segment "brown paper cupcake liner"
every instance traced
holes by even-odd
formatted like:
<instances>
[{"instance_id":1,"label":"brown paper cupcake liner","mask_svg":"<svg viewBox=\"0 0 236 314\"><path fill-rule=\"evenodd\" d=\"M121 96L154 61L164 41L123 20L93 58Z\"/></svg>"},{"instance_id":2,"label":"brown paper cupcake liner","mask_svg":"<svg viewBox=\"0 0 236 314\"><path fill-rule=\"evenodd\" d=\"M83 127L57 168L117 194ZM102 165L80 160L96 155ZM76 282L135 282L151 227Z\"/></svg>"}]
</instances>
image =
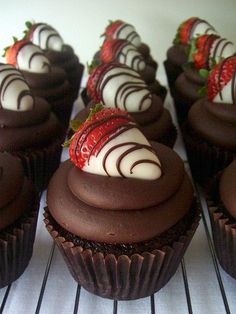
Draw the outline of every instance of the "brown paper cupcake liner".
<instances>
[{"instance_id":1,"label":"brown paper cupcake liner","mask_svg":"<svg viewBox=\"0 0 236 314\"><path fill-rule=\"evenodd\" d=\"M45 222L47 229L56 243L63 256L74 279L84 288L94 294L107 298L121 300L128 300L142 298L151 295L163 287L175 273L184 254L194 234L199 222L199 214L197 213L188 231L170 246L165 246L160 249L156 249L150 252L145 252L141 254L136 253L129 256L124 254L117 256L110 253L106 254L99 252L94 252L90 249L85 249L78 245L75 245L71 242L65 240L54 227L47 212L45 212Z\"/></svg>"},{"instance_id":2,"label":"brown paper cupcake liner","mask_svg":"<svg viewBox=\"0 0 236 314\"><path fill-rule=\"evenodd\" d=\"M176 89L173 89L172 93L173 101L176 112L178 122L181 127L187 118L188 114L189 111L194 102L194 101L187 100L183 100L183 96L176 91Z\"/></svg>"},{"instance_id":3,"label":"brown paper cupcake liner","mask_svg":"<svg viewBox=\"0 0 236 314\"><path fill-rule=\"evenodd\" d=\"M27 266L30 260L32 255L36 229L38 214L38 210L39 204L38 197L36 197L32 206L31 210L21 218L13 225L1 231L0 232L0 289L8 285L14 281L23 273Z\"/></svg>"},{"instance_id":4,"label":"brown paper cupcake liner","mask_svg":"<svg viewBox=\"0 0 236 314\"><path fill-rule=\"evenodd\" d=\"M191 132L186 123L183 126L183 137L186 147L188 157L193 175L195 179L202 185L207 186L209 182L217 172L223 169L233 161L236 156L236 152L228 151L223 149L219 147L214 146L199 138Z\"/></svg>"},{"instance_id":5,"label":"brown paper cupcake liner","mask_svg":"<svg viewBox=\"0 0 236 314\"><path fill-rule=\"evenodd\" d=\"M212 234L216 253L220 264L225 271L234 278L236 279L236 223L229 222L229 219L218 207L211 203L209 207L209 212L212 229Z\"/></svg>"},{"instance_id":6,"label":"brown paper cupcake liner","mask_svg":"<svg viewBox=\"0 0 236 314\"><path fill-rule=\"evenodd\" d=\"M26 175L35 185L38 191L40 191L47 187L47 185L51 177L60 164L60 159L61 157L63 137L57 139L51 144L44 148L40 149L21 151L12 152L13 155L21 159L22 164Z\"/></svg>"}]
</instances>

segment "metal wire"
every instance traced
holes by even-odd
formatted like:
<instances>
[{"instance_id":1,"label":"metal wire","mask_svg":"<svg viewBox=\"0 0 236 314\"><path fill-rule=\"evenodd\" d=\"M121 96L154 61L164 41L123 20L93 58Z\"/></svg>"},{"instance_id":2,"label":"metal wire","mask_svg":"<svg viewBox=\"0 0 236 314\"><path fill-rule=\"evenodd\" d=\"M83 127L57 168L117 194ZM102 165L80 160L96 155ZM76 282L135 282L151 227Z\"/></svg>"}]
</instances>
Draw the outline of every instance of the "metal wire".
<instances>
[{"instance_id":1,"label":"metal wire","mask_svg":"<svg viewBox=\"0 0 236 314\"><path fill-rule=\"evenodd\" d=\"M49 256L45 271L43 280L41 288L37 305L36 309L35 314L39 314L43 298L47 281L50 269L53 256L55 248L55 242L53 242L51 250Z\"/></svg>"},{"instance_id":2,"label":"metal wire","mask_svg":"<svg viewBox=\"0 0 236 314\"><path fill-rule=\"evenodd\" d=\"M117 314L118 308L118 302L119 301L115 300L113 302L113 314Z\"/></svg>"},{"instance_id":3,"label":"metal wire","mask_svg":"<svg viewBox=\"0 0 236 314\"><path fill-rule=\"evenodd\" d=\"M183 278L185 290L186 297L188 309L189 314L192 314L193 313L192 308L190 293L189 288L188 282L186 269L185 266L184 257L181 262L181 266Z\"/></svg>"},{"instance_id":4,"label":"metal wire","mask_svg":"<svg viewBox=\"0 0 236 314\"><path fill-rule=\"evenodd\" d=\"M78 313L79 303L80 296L80 292L81 288L79 284L78 283L77 287L75 300L74 309L73 313L76 314Z\"/></svg>"},{"instance_id":5,"label":"metal wire","mask_svg":"<svg viewBox=\"0 0 236 314\"><path fill-rule=\"evenodd\" d=\"M11 284L7 287L2 303L0 309L0 314L2 314L4 310L5 305L7 301L9 293L11 288Z\"/></svg>"},{"instance_id":6,"label":"metal wire","mask_svg":"<svg viewBox=\"0 0 236 314\"><path fill-rule=\"evenodd\" d=\"M155 314L156 310L155 312L155 300L154 295L153 293L150 297L150 302L151 310L151 314Z\"/></svg>"}]
</instances>

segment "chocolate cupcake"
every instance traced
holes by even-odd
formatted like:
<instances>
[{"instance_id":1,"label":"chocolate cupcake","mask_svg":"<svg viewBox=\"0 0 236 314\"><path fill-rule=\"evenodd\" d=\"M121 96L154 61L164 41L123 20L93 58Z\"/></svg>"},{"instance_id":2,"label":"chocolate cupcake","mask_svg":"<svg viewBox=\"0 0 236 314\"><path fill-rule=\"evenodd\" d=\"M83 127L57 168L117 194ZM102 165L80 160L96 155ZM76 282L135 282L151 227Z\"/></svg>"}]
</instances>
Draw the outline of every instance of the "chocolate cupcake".
<instances>
[{"instance_id":1,"label":"chocolate cupcake","mask_svg":"<svg viewBox=\"0 0 236 314\"><path fill-rule=\"evenodd\" d=\"M182 23L179 27L172 46L167 50L167 58L164 62L165 69L171 94L173 93L174 84L178 76L182 73L183 69L183 65L187 63L188 59L188 55L190 47L190 43L192 39L200 35L207 34L215 34L216 32L214 28L206 21L196 17L191 17Z\"/></svg>"},{"instance_id":2,"label":"chocolate cupcake","mask_svg":"<svg viewBox=\"0 0 236 314\"><path fill-rule=\"evenodd\" d=\"M150 91L147 85L138 73L127 66L116 63L106 63L98 66L93 70L89 77L87 85L87 91L90 96L91 100L88 106L78 113L74 120L79 120L84 121L88 115L90 109L100 102L106 107L116 107L128 111L138 124L143 134L150 140L154 140L169 146L173 148L177 136L177 132L172 120L171 116L168 110L163 107L163 103L160 97Z\"/></svg>"},{"instance_id":3,"label":"chocolate cupcake","mask_svg":"<svg viewBox=\"0 0 236 314\"><path fill-rule=\"evenodd\" d=\"M114 62L127 65L140 74L142 78L146 83L151 91L160 97L164 101L167 91L165 87L161 86L159 82L155 79L156 75L156 69L146 63L146 62L142 55L135 46L130 43L129 41L121 39L108 39L104 41L104 42L100 50L100 58L101 62L95 62L95 67L100 64ZM83 91L81 95L85 105L87 105L89 101L89 98L86 91Z\"/></svg>"},{"instance_id":4,"label":"chocolate cupcake","mask_svg":"<svg viewBox=\"0 0 236 314\"><path fill-rule=\"evenodd\" d=\"M0 152L6 151L17 156L21 159L26 175L33 181L39 190L45 188L50 177L60 163L61 146L64 136L63 130L58 120L55 115L51 113L50 106L44 99L33 96L26 81L20 72L10 65L0 64L0 92L1 96L0 109Z\"/></svg>"},{"instance_id":5,"label":"chocolate cupcake","mask_svg":"<svg viewBox=\"0 0 236 314\"><path fill-rule=\"evenodd\" d=\"M236 158L223 172L220 176L218 176L214 185L213 186L210 197L208 201L209 211L211 222L213 238L216 252L220 264L225 271L234 278L236 279L236 234L235 230L236 222Z\"/></svg>"},{"instance_id":6,"label":"chocolate cupcake","mask_svg":"<svg viewBox=\"0 0 236 314\"><path fill-rule=\"evenodd\" d=\"M31 258L33 250L33 246L37 222L39 203L39 199L32 185L24 175L22 165L18 159L6 153L0 153L0 289L8 285L14 281L23 273Z\"/></svg>"},{"instance_id":7,"label":"chocolate cupcake","mask_svg":"<svg viewBox=\"0 0 236 314\"><path fill-rule=\"evenodd\" d=\"M51 64L58 67L63 68L67 75L67 79L72 87L73 95L73 101L77 98L80 87L82 77L84 69L84 65L80 62L78 56L74 52L73 48L67 44L64 44L62 37L59 34L53 27L45 23L37 23L33 24L29 22L26 22L27 30L25 31L26 37L36 45L43 49L46 57L50 60Z\"/></svg>"},{"instance_id":8,"label":"chocolate cupcake","mask_svg":"<svg viewBox=\"0 0 236 314\"><path fill-rule=\"evenodd\" d=\"M161 144L156 143L152 145L148 142L132 119L126 112L112 108L107 108L90 116L73 137L70 147L71 160L65 161L54 175L48 188L47 201L48 206L45 215L45 222L48 230L60 249L74 279L86 289L93 293L103 297L122 300L142 298L152 294L163 287L174 274L198 224L199 214L195 204L191 183L184 169L183 162L173 150Z\"/></svg>"},{"instance_id":9,"label":"chocolate cupcake","mask_svg":"<svg viewBox=\"0 0 236 314\"><path fill-rule=\"evenodd\" d=\"M106 39L123 39L128 41L135 46L142 55L145 60L146 63L151 66L156 70L158 66L157 62L153 59L150 53L150 48L147 44L142 42L140 35L137 32L133 25L127 23L121 20L117 20L113 21L110 21L109 25L106 28L103 35ZM100 51L98 51L95 55L95 61L100 61Z\"/></svg>"},{"instance_id":10,"label":"chocolate cupcake","mask_svg":"<svg viewBox=\"0 0 236 314\"><path fill-rule=\"evenodd\" d=\"M207 89L207 98L199 99L191 108L189 112L187 121L183 127L183 134L191 167L195 178L200 182L204 183L220 170L226 167L233 159L236 155L236 91L235 87L236 71L236 57L230 57L225 59L213 68L208 78Z\"/></svg>"},{"instance_id":11,"label":"chocolate cupcake","mask_svg":"<svg viewBox=\"0 0 236 314\"><path fill-rule=\"evenodd\" d=\"M7 48L6 53L6 59L7 63L11 64L21 71L25 78L33 94L47 100L51 106L52 110L57 116L64 127L66 132L68 126L73 105L73 98L72 89L67 79L65 71L58 67L53 67L48 59L42 49L27 40L21 40L15 42L12 46Z\"/></svg>"},{"instance_id":12,"label":"chocolate cupcake","mask_svg":"<svg viewBox=\"0 0 236 314\"><path fill-rule=\"evenodd\" d=\"M188 111L195 102L203 96L201 92L202 88L206 85L206 80L208 73L214 65L218 63L223 59L235 54L236 50L232 42L229 41L216 35L210 34L212 35L203 35L191 41L192 46L188 56L188 64L186 64L184 71L179 75L175 82L174 86L173 97L178 119L181 125L186 118Z\"/></svg>"}]
</instances>

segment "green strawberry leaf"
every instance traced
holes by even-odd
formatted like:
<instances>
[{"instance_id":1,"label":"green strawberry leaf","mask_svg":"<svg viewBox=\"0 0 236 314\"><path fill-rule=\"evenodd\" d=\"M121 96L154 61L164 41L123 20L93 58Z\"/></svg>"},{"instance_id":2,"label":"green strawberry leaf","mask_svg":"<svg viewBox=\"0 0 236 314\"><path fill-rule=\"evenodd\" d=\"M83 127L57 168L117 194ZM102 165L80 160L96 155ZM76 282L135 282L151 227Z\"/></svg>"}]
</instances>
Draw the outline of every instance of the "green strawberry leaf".
<instances>
[{"instance_id":1,"label":"green strawberry leaf","mask_svg":"<svg viewBox=\"0 0 236 314\"><path fill-rule=\"evenodd\" d=\"M87 119L86 120L86 121L91 120L94 115L98 112L102 110L104 107L101 103L99 103L95 105L95 107L90 109L90 112Z\"/></svg>"},{"instance_id":2,"label":"green strawberry leaf","mask_svg":"<svg viewBox=\"0 0 236 314\"><path fill-rule=\"evenodd\" d=\"M208 87L205 86L201 87L198 91L198 95L201 97L205 96L207 92L207 88Z\"/></svg>"},{"instance_id":3,"label":"green strawberry leaf","mask_svg":"<svg viewBox=\"0 0 236 314\"><path fill-rule=\"evenodd\" d=\"M190 43L189 49L188 52L188 62L192 63L194 62L194 58L193 58L196 53L197 53L196 40L195 38L191 40Z\"/></svg>"},{"instance_id":4,"label":"green strawberry leaf","mask_svg":"<svg viewBox=\"0 0 236 314\"><path fill-rule=\"evenodd\" d=\"M30 29L33 25L34 24L30 21L26 21L25 24L25 26L28 28L26 29Z\"/></svg>"},{"instance_id":5,"label":"green strawberry leaf","mask_svg":"<svg viewBox=\"0 0 236 314\"><path fill-rule=\"evenodd\" d=\"M83 123L82 121L78 119L73 119L75 120L71 120L70 123L70 128L75 132L77 131L82 124Z\"/></svg>"},{"instance_id":6,"label":"green strawberry leaf","mask_svg":"<svg viewBox=\"0 0 236 314\"><path fill-rule=\"evenodd\" d=\"M68 148L70 145L74 135L70 138L70 139L65 141L62 145L63 148Z\"/></svg>"},{"instance_id":7,"label":"green strawberry leaf","mask_svg":"<svg viewBox=\"0 0 236 314\"><path fill-rule=\"evenodd\" d=\"M209 75L209 71L207 69L203 69L203 68L199 70L199 74L202 78L207 79Z\"/></svg>"}]
</instances>

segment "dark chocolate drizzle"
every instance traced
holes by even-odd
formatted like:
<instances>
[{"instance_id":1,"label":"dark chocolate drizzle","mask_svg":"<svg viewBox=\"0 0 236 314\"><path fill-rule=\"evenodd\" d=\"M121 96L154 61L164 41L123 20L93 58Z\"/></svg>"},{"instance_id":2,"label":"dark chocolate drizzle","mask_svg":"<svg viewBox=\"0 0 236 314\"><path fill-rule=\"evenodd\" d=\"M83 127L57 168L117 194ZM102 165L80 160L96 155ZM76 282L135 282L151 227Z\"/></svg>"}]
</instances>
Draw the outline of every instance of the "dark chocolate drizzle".
<instances>
[{"instance_id":1,"label":"dark chocolate drizzle","mask_svg":"<svg viewBox=\"0 0 236 314\"><path fill-rule=\"evenodd\" d=\"M121 71L120 73L109 75L107 75L107 78L103 81L105 75L111 70L112 70L112 67L107 69L107 71L104 71L103 75L100 76L97 82L97 91L101 96L101 101L105 104L104 98L103 96L103 92L107 83L111 80L117 77L124 75L126 75L131 78L137 78L138 82L130 82L128 78L126 82L120 85L114 97L114 103L115 107L118 107L118 101L119 93L122 98L125 93L127 94L124 98L124 102L123 100L125 110L127 110L126 104L126 100L130 94L134 93L143 89L147 89L145 82L141 81L140 77L139 76L132 73L129 73L125 71ZM139 104L139 109L141 110L143 103L144 99L148 98L152 98L150 91L141 101ZM127 67L117 66L118 69L118 67L122 69L123 67L124 69Z\"/></svg>"},{"instance_id":2,"label":"dark chocolate drizzle","mask_svg":"<svg viewBox=\"0 0 236 314\"><path fill-rule=\"evenodd\" d=\"M235 69L232 77L231 92L233 103L235 106L236 104L236 85L235 87L236 81L236 67Z\"/></svg>"},{"instance_id":3,"label":"dark chocolate drizzle","mask_svg":"<svg viewBox=\"0 0 236 314\"><path fill-rule=\"evenodd\" d=\"M217 53L217 51L219 46L222 42L223 41L224 41L223 37L222 39L220 39L214 48L212 57L213 59L214 60L215 60ZM220 55L221 56L223 51L222 51Z\"/></svg>"},{"instance_id":4,"label":"dark chocolate drizzle","mask_svg":"<svg viewBox=\"0 0 236 314\"><path fill-rule=\"evenodd\" d=\"M133 31L129 33L128 36L127 35L125 39L129 41L130 42L131 42L135 39L133 38L139 37L139 36L136 31ZM126 24L124 24L118 29L117 33L117 37L119 37L119 35L123 29L127 28L125 27L133 26L129 24L124 23Z\"/></svg>"},{"instance_id":5,"label":"dark chocolate drizzle","mask_svg":"<svg viewBox=\"0 0 236 314\"><path fill-rule=\"evenodd\" d=\"M190 31L189 39L190 38L192 38L194 31L198 25L204 23L208 25L209 27L206 29L204 34L207 34L210 30L215 32L214 26L213 28L209 23L204 20L201 20L197 18L196 19Z\"/></svg>"},{"instance_id":6,"label":"dark chocolate drizzle","mask_svg":"<svg viewBox=\"0 0 236 314\"><path fill-rule=\"evenodd\" d=\"M38 38L39 46L41 46L41 36L44 31L50 31L54 33L48 35L46 42L46 49L50 48L49 47L49 41L51 37L56 37L61 38L61 37L54 28L46 24L40 23L39 22L38 27L42 25L43 25L45 26L41 28L38 33Z\"/></svg>"},{"instance_id":7,"label":"dark chocolate drizzle","mask_svg":"<svg viewBox=\"0 0 236 314\"><path fill-rule=\"evenodd\" d=\"M5 76L2 80L0 84L0 87L1 99L4 100L6 89L15 81L21 81L25 83L28 88L29 88L29 87L28 83L25 80L20 72L16 69L10 66L8 68L6 64L5 67L2 69L0 69L0 73L3 72L10 71L10 73ZM21 91L17 98L17 109L20 109L21 101L23 97L27 95L31 96L33 100L34 100L34 98L30 90L30 89L29 90L25 90ZM0 107L1 109L2 105L0 102ZM33 107L34 105L34 101L33 102ZM11 72L12 70L12 74Z\"/></svg>"}]
</instances>

